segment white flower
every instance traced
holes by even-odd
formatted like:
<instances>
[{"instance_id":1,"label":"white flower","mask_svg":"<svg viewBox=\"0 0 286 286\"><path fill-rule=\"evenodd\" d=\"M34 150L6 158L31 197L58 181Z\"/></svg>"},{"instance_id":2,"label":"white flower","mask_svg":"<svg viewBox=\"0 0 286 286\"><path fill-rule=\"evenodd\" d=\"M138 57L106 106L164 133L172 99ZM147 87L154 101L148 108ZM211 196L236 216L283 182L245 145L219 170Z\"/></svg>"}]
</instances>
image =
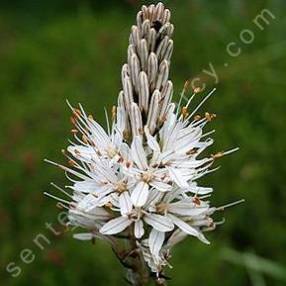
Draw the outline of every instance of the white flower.
<instances>
[{"instance_id":1,"label":"white flower","mask_svg":"<svg viewBox=\"0 0 286 286\"><path fill-rule=\"evenodd\" d=\"M174 225L171 220L167 216L163 216L155 213L150 213L140 208L135 208L129 212L129 213L113 219L106 223L100 230L101 233L107 235L111 235L119 233L123 231L132 224L134 225L134 234L137 239L141 238L144 234L144 222L158 231L162 232L162 233L171 231L174 229Z\"/></svg>"},{"instance_id":2,"label":"white flower","mask_svg":"<svg viewBox=\"0 0 286 286\"><path fill-rule=\"evenodd\" d=\"M202 231L215 229L216 223L209 217L218 209L210 206L208 201L204 200L213 192L212 188L199 186L197 180L201 177L215 170L211 168L215 160L236 150L222 152L203 158L202 153L214 142L209 136L212 132L204 133L202 128L216 116L208 113L203 116L194 116L203 103L212 95L213 91L189 114L188 108L197 91L191 97L185 106L181 107L185 89L178 105L172 104L173 85L169 78L170 61L173 49L173 42L171 38L174 28L170 21L170 11L165 8L161 2L156 6L143 6L137 17L137 25L132 27L131 31L127 62L122 69L122 90L119 94L117 108L113 107L111 123L107 119L107 132L92 117L88 116L80 105L78 110L70 105L73 115L71 119L74 126L73 133L76 141L68 147L65 154L69 161L70 168L51 162L64 170L72 184L67 188L72 191L72 195L57 187L70 198L70 201L48 195L60 201L61 205L68 208L70 224L83 227L90 232L74 235L77 239L88 240L98 237L113 243L113 238L123 236L135 240L151 270L158 273L167 265L171 248L188 235L193 236L205 243L209 243Z\"/></svg>"}]
</instances>

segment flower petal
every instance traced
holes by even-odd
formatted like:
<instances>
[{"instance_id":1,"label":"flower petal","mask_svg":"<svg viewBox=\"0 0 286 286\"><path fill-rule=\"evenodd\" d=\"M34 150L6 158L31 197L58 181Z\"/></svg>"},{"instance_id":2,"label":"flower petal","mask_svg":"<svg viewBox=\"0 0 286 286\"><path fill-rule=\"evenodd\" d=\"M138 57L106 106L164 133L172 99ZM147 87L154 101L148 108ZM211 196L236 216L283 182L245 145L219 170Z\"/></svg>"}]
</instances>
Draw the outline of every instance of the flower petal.
<instances>
[{"instance_id":1,"label":"flower petal","mask_svg":"<svg viewBox=\"0 0 286 286\"><path fill-rule=\"evenodd\" d=\"M131 211L133 206L132 205L132 204L129 193L126 191L119 196L119 201L120 209L122 216L129 214Z\"/></svg>"},{"instance_id":2,"label":"flower petal","mask_svg":"<svg viewBox=\"0 0 286 286\"><path fill-rule=\"evenodd\" d=\"M147 126L145 126L144 130L146 135L148 147L149 146L153 151L160 152L160 146L156 139L151 135L149 130Z\"/></svg>"},{"instance_id":3,"label":"flower petal","mask_svg":"<svg viewBox=\"0 0 286 286\"><path fill-rule=\"evenodd\" d=\"M161 181L154 180L149 184L157 190L162 192L166 192L171 190L172 188L172 186L168 184Z\"/></svg>"},{"instance_id":4,"label":"flower petal","mask_svg":"<svg viewBox=\"0 0 286 286\"><path fill-rule=\"evenodd\" d=\"M208 240L206 239L202 233L195 228L191 226L182 220L173 215L169 214L168 213L169 218L173 221L173 223L181 229L181 230L187 234L194 236L201 240L203 242L207 244L210 244Z\"/></svg>"},{"instance_id":5,"label":"flower petal","mask_svg":"<svg viewBox=\"0 0 286 286\"><path fill-rule=\"evenodd\" d=\"M105 235L111 235L119 233L126 229L126 228L133 222L126 217L124 217L121 216L111 220L104 225L100 230L100 234L101 233Z\"/></svg>"},{"instance_id":6,"label":"flower petal","mask_svg":"<svg viewBox=\"0 0 286 286\"><path fill-rule=\"evenodd\" d=\"M182 241L187 237L187 234L180 229L178 229L180 228L176 229L168 239L167 244L166 242L167 247L171 248Z\"/></svg>"},{"instance_id":7,"label":"flower petal","mask_svg":"<svg viewBox=\"0 0 286 286\"><path fill-rule=\"evenodd\" d=\"M164 242L165 237L165 233L163 232L157 231L156 229L152 229L152 230L150 233L150 234L148 242L149 242L149 246L151 254L157 257L159 256L159 253L161 249Z\"/></svg>"},{"instance_id":8,"label":"flower petal","mask_svg":"<svg viewBox=\"0 0 286 286\"><path fill-rule=\"evenodd\" d=\"M72 154L72 156L76 158L81 160L82 161L89 162L96 157L96 154L94 148L88 146L88 147L83 146L79 145L71 146L73 145L69 146L68 145L67 151Z\"/></svg>"},{"instance_id":9,"label":"flower petal","mask_svg":"<svg viewBox=\"0 0 286 286\"><path fill-rule=\"evenodd\" d=\"M98 206L98 200L94 195L88 194L77 204L77 208L82 211L87 212L91 211Z\"/></svg>"},{"instance_id":10,"label":"flower petal","mask_svg":"<svg viewBox=\"0 0 286 286\"><path fill-rule=\"evenodd\" d=\"M131 196L131 200L133 204L135 207L139 207L143 206L146 202L148 198L149 192L149 187L147 183L143 182L139 182L136 186L134 190L132 192Z\"/></svg>"},{"instance_id":11,"label":"flower petal","mask_svg":"<svg viewBox=\"0 0 286 286\"><path fill-rule=\"evenodd\" d=\"M95 180L90 179L86 179L88 180L80 181L75 182L73 186L70 186L70 188L76 191L84 193L95 193L99 191L98 189L98 185Z\"/></svg>"},{"instance_id":12,"label":"flower petal","mask_svg":"<svg viewBox=\"0 0 286 286\"><path fill-rule=\"evenodd\" d=\"M192 202L190 201L177 201L179 202L169 204L169 206L168 208L169 212L183 216L195 216L200 215L207 211L209 209L206 205L206 207L202 207L198 206Z\"/></svg>"},{"instance_id":13,"label":"flower petal","mask_svg":"<svg viewBox=\"0 0 286 286\"><path fill-rule=\"evenodd\" d=\"M74 238L78 240L82 240L84 241L86 240L90 240L94 237L93 234L89 233L77 233L73 235L73 239Z\"/></svg>"},{"instance_id":14,"label":"flower petal","mask_svg":"<svg viewBox=\"0 0 286 286\"><path fill-rule=\"evenodd\" d=\"M191 185L189 189L187 190L195 194L201 195L205 195L213 192L213 188L207 187L202 187Z\"/></svg>"},{"instance_id":15,"label":"flower petal","mask_svg":"<svg viewBox=\"0 0 286 286\"><path fill-rule=\"evenodd\" d=\"M168 217L155 214L146 214L144 218L145 222L150 225L157 230L163 232L168 232L173 230L174 226L173 222L168 218Z\"/></svg>"},{"instance_id":16,"label":"flower petal","mask_svg":"<svg viewBox=\"0 0 286 286\"><path fill-rule=\"evenodd\" d=\"M168 168L171 179L181 188L186 189L190 186L189 185L186 180L185 180L181 174L179 169L173 168Z\"/></svg>"},{"instance_id":17,"label":"flower petal","mask_svg":"<svg viewBox=\"0 0 286 286\"><path fill-rule=\"evenodd\" d=\"M139 220L135 222L134 227L134 234L137 239L140 239L144 234L144 230L143 221L141 220Z\"/></svg>"},{"instance_id":18,"label":"flower petal","mask_svg":"<svg viewBox=\"0 0 286 286\"><path fill-rule=\"evenodd\" d=\"M131 145L131 152L132 158L136 164L141 170L144 170L148 168L147 161L145 151L142 144L142 140L140 137L136 136L136 138L135 136Z\"/></svg>"},{"instance_id":19,"label":"flower petal","mask_svg":"<svg viewBox=\"0 0 286 286\"><path fill-rule=\"evenodd\" d=\"M94 216L94 219L97 220L107 220L111 218L111 214L104 208L100 207L98 207L89 212L89 216L90 215Z\"/></svg>"}]
</instances>

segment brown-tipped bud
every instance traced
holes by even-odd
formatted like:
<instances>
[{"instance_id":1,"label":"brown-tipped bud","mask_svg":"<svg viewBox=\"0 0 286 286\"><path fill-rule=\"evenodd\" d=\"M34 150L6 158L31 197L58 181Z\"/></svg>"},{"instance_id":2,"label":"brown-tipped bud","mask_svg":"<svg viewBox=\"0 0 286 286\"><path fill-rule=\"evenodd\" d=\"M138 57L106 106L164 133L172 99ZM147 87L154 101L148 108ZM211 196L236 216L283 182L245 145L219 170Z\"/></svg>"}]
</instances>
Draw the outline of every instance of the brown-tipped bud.
<instances>
[{"instance_id":1,"label":"brown-tipped bud","mask_svg":"<svg viewBox=\"0 0 286 286\"><path fill-rule=\"evenodd\" d=\"M151 53L148 60L148 76L149 82L151 86L155 83L157 77L158 69L158 61L157 57L155 53Z\"/></svg>"},{"instance_id":2,"label":"brown-tipped bud","mask_svg":"<svg viewBox=\"0 0 286 286\"><path fill-rule=\"evenodd\" d=\"M150 31L147 39L149 51L152 52L156 51L155 50L156 42L156 30L153 28L152 27Z\"/></svg>"},{"instance_id":3,"label":"brown-tipped bud","mask_svg":"<svg viewBox=\"0 0 286 286\"><path fill-rule=\"evenodd\" d=\"M151 97L151 101L149 111L148 110L147 126L149 129L151 134L154 133L155 130L157 125L157 121L159 113L159 103L161 95L160 91L159 90L155 90Z\"/></svg>"},{"instance_id":4,"label":"brown-tipped bud","mask_svg":"<svg viewBox=\"0 0 286 286\"><path fill-rule=\"evenodd\" d=\"M138 46L140 38L139 31L137 26L132 26L131 31L131 43L129 44L133 44L136 48Z\"/></svg>"},{"instance_id":5,"label":"brown-tipped bud","mask_svg":"<svg viewBox=\"0 0 286 286\"><path fill-rule=\"evenodd\" d=\"M161 2L160 2L156 5L155 12L155 20L160 21L162 19L164 11L164 4Z\"/></svg>"},{"instance_id":6,"label":"brown-tipped bud","mask_svg":"<svg viewBox=\"0 0 286 286\"><path fill-rule=\"evenodd\" d=\"M147 76L145 72L141 72L139 76L139 105L140 109L145 111L145 113L147 113L149 105L149 85Z\"/></svg>"},{"instance_id":7,"label":"brown-tipped bud","mask_svg":"<svg viewBox=\"0 0 286 286\"><path fill-rule=\"evenodd\" d=\"M167 46L168 46L169 41L169 37L167 36L165 36L163 40L164 41L161 41L156 51L156 55L157 55L159 63L162 59L164 54L165 54Z\"/></svg>"},{"instance_id":8,"label":"brown-tipped bud","mask_svg":"<svg viewBox=\"0 0 286 286\"><path fill-rule=\"evenodd\" d=\"M124 100L125 106L127 110L130 110L132 102L134 102L133 97L133 90L130 78L129 77L125 77L123 84L124 98Z\"/></svg>"},{"instance_id":9,"label":"brown-tipped bud","mask_svg":"<svg viewBox=\"0 0 286 286\"><path fill-rule=\"evenodd\" d=\"M162 58L168 61L170 61L173 51L174 45L173 40L170 39L167 46L165 51L162 57L164 57Z\"/></svg>"},{"instance_id":10,"label":"brown-tipped bud","mask_svg":"<svg viewBox=\"0 0 286 286\"><path fill-rule=\"evenodd\" d=\"M142 118L140 109L139 108L136 103L132 103L131 108L130 116L130 120L133 137L138 136L142 134L143 126Z\"/></svg>"},{"instance_id":11,"label":"brown-tipped bud","mask_svg":"<svg viewBox=\"0 0 286 286\"><path fill-rule=\"evenodd\" d=\"M164 14L162 20L162 21L164 24L170 21L171 15L171 13L169 9L165 9Z\"/></svg>"},{"instance_id":12,"label":"brown-tipped bud","mask_svg":"<svg viewBox=\"0 0 286 286\"><path fill-rule=\"evenodd\" d=\"M160 114L159 118L161 123L164 121L164 117L165 117L167 112L168 106L170 103L172 98L173 92L173 85L171 81L168 81L164 88L162 92L162 102L161 107Z\"/></svg>"},{"instance_id":13,"label":"brown-tipped bud","mask_svg":"<svg viewBox=\"0 0 286 286\"><path fill-rule=\"evenodd\" d=\"M121 78L122 84L123 84L125 77L131 76L130 75L130 73L128 64L124 64L122 68L121 74Z\"/></svg>"},{"instance_id":14,"label":"brown-tipped bud","mask_svg":"<svg viewBox=\"0 0 286 286\"><path fill-rule=\"evenodd\" d=\"M146 38L144 39L148 38L149 32L150 34L151 24L149 19L147 19L143 22L142 29L142 37Z\"/></svg>"},{"instance_id":15,"label":"brown-tipped bud","mask_svg":"<svg viewBox=\"0 0 286 286\"><path fill-rule=\"evenodd\" d=\"M159 68L159 72L156 84L156 89L161 90L165 85L168 79L169 73L169 65L168 61L164 60L163 60Z\"/></svg>"},{"instance_id":16,"label":"brown-tipped bud","mask_svg":"<svg viewBox=\"0 0 286 286\"><path fill-rule=\"evenodd\" d=\"M140 69L140 65L139 60L136 54L134 52L131 56L130 61L130 67L131 79L135 90L138 92L138 80Z\"/></svg>"},{"instance_id":17,"label":"brown-tipped bud","mask_svg":"<svg viewBox=\"0 0 286 286\"><path fill-rule=\"evenodd\" d=\"M143 38L140 42L138 49L139 56L141 65L141 69L144 71L147 71L148 61L148 52L147 41L144 39Z\"/></svg>"}]
</instances>

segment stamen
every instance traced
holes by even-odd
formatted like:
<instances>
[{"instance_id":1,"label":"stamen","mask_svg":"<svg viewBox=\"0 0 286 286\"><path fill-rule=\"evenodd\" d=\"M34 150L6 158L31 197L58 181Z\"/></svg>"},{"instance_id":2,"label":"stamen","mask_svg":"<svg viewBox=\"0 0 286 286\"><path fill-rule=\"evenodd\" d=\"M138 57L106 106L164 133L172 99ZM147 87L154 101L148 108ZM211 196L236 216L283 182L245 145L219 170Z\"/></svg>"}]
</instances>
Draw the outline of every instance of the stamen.
<instances>
[{"instance_id":1,"label":"stamen","mask_svg":"<svg viewBox=\"0 0 286 286\"><path fill-rule=\"evenodd\" d=\"M70 118L70 123L71 121L72 125L76 125L76 120L72 115Z\"/></svg>"},{"instance_id":2,"label":"stamen","mask_svg":"<svg viewBox=\"0 0 286 286\"><path fill-rule=\"evenodd\" d=\"M217 115L215 114L211 114L207 112L206 111L205 116L206 120L209 122L216 118Z\"/></svg>"},{"instance_id":3,"label":"stamen","mask_svg":"<svg viewBox=\"0 0 286 286\"><path fill-rule=\"evenodd\" d=\"M156 206L156 210L158 213L165 214L168 210L168 204L166 203L160 202L162 203L157 204Z\"/></svg>"},{"instance_id":4,"label":"stamen","mask_svg":"<svg viewBox=\"0 0 286 286\"><path fill-rule=\"evenodd\" d=\"M216 211L223 211L227 208L232 207L245 202L245 199L242 199L237 201L221 206L217 208L216 207Z\"/></svg>"},{"instance_id":5,"label":"stamen","mask_svg":"<svg viewBox=\"0 0 286 286\"><path fill-rule=\"evenodd\" d=\"M70 208L63 204L59 202L58 202L56 206L60 209L65 209L70 210Z\"/></svg>"},{"instance_id":6,"label":"stamen","mask_svg":"<svg viewBox=\"0 0 286 286\"><path fill-rule=\"evenodd\" d=\"M201 92L202 90L203 89L199 87L195 87L197 88L194 88L193 92L194 90L194 94L195 92L196 94Z\"/></svg>"},{"instance_id":7,"label":"stamen","mask_svg":"<svg viewBox=\"0 0 286 286\"><path fill-rule=\"evenodd\" d=\"M234 148L230 150L224 152L224 155L228 155L233 153L239 150L239 147L235 147L237 148Z\"/></svg>"},{"instance_id":8,"label":"stamen","mask_svg":"<svg viewBox=\"0 0 286 286\"><path fill-rule=\"evenodd\" d=\"M200 198L196 195L195 195L192 200L194 204L198 205L199 207L201 204Z\"/></svg>"},{"instance_id":9,"label":"stamen","mask_svg":"<svg viewBox=\"0 0 286 286\"><path fill-rule=\"evenodd\" d=\"M184 106L183 108L182 106L181 115L183 118L183 119L187 118L189 114L188 111L187 106Z\"/></svg>"},{"instance_id":10,"label":"stamen","mask_svg":"<svg viewBox=\"0 0 286 286\"><path fill-rule=\"evenodd\" d=\"M201 200L211 197L211 194L207 194L209 195L200 196L200 198Z\"/></svg>"},{"instance_id":11,"label":"stamen","mask_svg":"<svg viewBox=\"0 0 286 286\"><path fill-rule=\"evenodd\" d=\"M226 155L229 155L239 150L239 147L235 148L234 148L227 151L221 151L215 154L211 154L211 156L214 160L217 159L218 159Z\"/></svg>"},{"instance_id":12,"label":"stamen","mask_svg":"<svg viewBox=\"0 0 286 286\"><path fill-rule=\"evenodd\" d=\"M73 198L70 194L60 187L52 182L50 184L58 190L65 194L67 196L71 198L72 200Z\"/></svg>"},{"instance_id":13,"label":"stamen","mask_svg":"<svg viewBox=\"0 0 286 286\"><path fill-rule=\"evenodd\" d=\"M226 218L223 218L219 221L213 223L216 225L216 226L224 224L226 220L224 219Z\"/></svg>"},{"instance_id":14,"label":"stamen","mask_svg":"<svg viewBox=\"0 0 286 286\"><path fill-rule=\"evenodd\" d=\"M76 108L73 109L73 114L78 118L82 116L82 114L80 110Z\"/></svg>"},{"instance_id":15,"label":"stamen","mask_svg":"<svg viewBox=\"0 0 286 286\"><path fill-rule=\"evenodd\" d=\"M111 135L110 130L110 124L107 110L108 109L104 108L106 121L107 125L107 132L109 136Z\"/></svg>"},{"instance_id":16,"label":"stamen","mask_svg":"<svg viewBox=\"0 0 286 286\"><path fill-rule=\"evenodd\" d=\"M117 107L114 105L112 108L111 115L112 113L112 121L115 121L117 112Z\"/></svg>"},{"instance_id":17,"label":"stamen","mask_svg":"<svg viewBox=\"0 0 286 286\"><path fill-rule=\"evenodd\" d=\"M82 174L65 166L62 165L54 162L47 159L44 159L44 161L60 168L67 172L76 176L84 180L89 179L89 177Z\"/></svg>"},{"instance_id":18,"label":"stamen","mask_svg":"<svg viewBox=\"0 0 286 286\"><path fill-rule=\"evenodd\" d=\"M178 117L178 113L181 107L182 101L184 97L190 82L189 81L188 79L185 83L182 91L180 97L177 107L177 114L176 114Z\"/></svg>"},{"instance_id":19,"label":"stamen","mask_svg":"<svg viewBox=\"0 0 286 286\"><path fill-rule=\"evenodd\" d=\"M218 159L224 156L224 152L223 151L219 151L221 152L217 152L216 154L211 154L211 158L215 160L216 159Z\"/></svg>"},{"instance_id":20,"label":"stamen","mask_svg":"<svg viewBox=\"0 0 286 286\"><path fill-rule=\"evenodd\" d=\"M196 93L195 91L187 102L186 106L188 109L189 106L196 94Z\"/></svg>"},{"instance_id":21,"label":"stamen","mask_svg":"<svg viewBox=\"0 0 286 286\"><path fill-rule=\"evenodd\" d=\"M192 117L193 117L203 104L213 95L216 90L216 88L214 88L201 102L194 110L187 119L187 120Z\"/></svg>"},{"instance_id":22,"label":"stamen","mask_svg":"<svg viewBox=\"0 0 286 286\"><path fill-rule=\"evenodd\" d=\"M217 131L214 130L212 130L202 135L201 138L203 138L215 133Z\"/></svg>"},{"instance_id":23,"label":"stamen","mask_svg":"<svg viewBox=\"0 0 286 286\"><path fill-rule=\"evenodd\" d=\"M202 118L201 115L197 114L198 115L195 115L193 119L195 120L193 121L197 121L201 119Z\"/></svg>"},{"instance_id":24,"label":"stamen","mask_svg":"<svg viewBox=\"0 0 286 286\"><path fill-rule=\"evenodd\" d=\"M65 200L51 194L46 192L44 192L44 196L45 195L59 202L60 202L70 205L71 202Z\"/></svg>"}]
</instances>

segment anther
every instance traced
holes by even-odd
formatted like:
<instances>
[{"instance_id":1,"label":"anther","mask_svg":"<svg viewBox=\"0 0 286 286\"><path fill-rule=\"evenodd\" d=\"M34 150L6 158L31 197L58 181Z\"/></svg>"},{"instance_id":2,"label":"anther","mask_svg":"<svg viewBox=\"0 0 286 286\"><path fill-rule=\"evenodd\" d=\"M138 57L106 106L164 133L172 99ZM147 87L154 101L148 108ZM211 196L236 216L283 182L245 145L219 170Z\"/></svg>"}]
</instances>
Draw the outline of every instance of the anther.
<instances>
[{"instance_id":1,"label":"anther","mask_svg":"<svg viewBox=\"0 0 286 286\"><path fill-rule=\"evenodd\" d=\"M198 114L194 116L194 120L197 121L201 119L201 115Z\"/></svg>"},{"instance_id":2,"label":"anther","mask_svg":"<svg viewBox=\"0 0 286 286\"><path fill-rule=\"evenodd\" d=\"M196 196L194 196L192 202L193 200L193 203L200 206L201 204L201 203L200 199Z\"/></svg>"},{"instance_id":3,"label":"anther","mask_svg":"<svg viewBox=\"0 0 286 286\"><path fill-rule=\"evenodd\" d=\"M80 115L82 114L80 110L75 108L73 111L74 115L78 117L82 116Z\"/></svg>"},{"instance_id":4,"label":"anther","mask_svg":"<svg viewBox=\"0 0 286 286\"><path fill-rule=\"evenodd\" d=\"M182 107L181 113L184 119L188 117L189 114L188 111L187 107Z\"/></svg>"},{"instance_id":5,"label":"anther","mask_svg":"<svg viewBox=\"0 0 286 286\"><path fill-rule=\"evenodd\" d=\"M88 139L86 135L82 135L82 141L87 144L89 143Z\"/></svg>"},{"instance_id":6,"label":"anther","mask_svg":"<svg viewBox=\"0 0 286 286\"><path fill-rule=\"evenodd\" d=\"M190 85L190 81L188 80L187 80L184 85L184 89L183 87L184 91L187 91L188 90Z\"/></svg>"},{"instance_id":7,"label":"anther","mask_svg":"<svg viewBox=\"0 0 286 286\"><path fill-rule=\"evenodd\" d=\"M74 125L76 125L76 120L72 115L70 118L70 122Z\"/></svg>"},{"instance_id":8,"label":"anther","mask_svg":"<svg viewBox=\"0 0 286 286\"><path fill-rule=\"evenodd\" d=\"M207 112L206 111L205 116L206 120L210 122L211 121L216 118L216 114L211 114Z\"/></svg>"},{"instance_id":9,"label":"anther","mask_svg":"<svg viewBox=\"0 0 286 286\"><path fill-rule=\"evenodd\" d=\"M224 152L222 151L220 152L219 152L215 154L211 154L212 159L215 159L213 160L218 159L224 156Z\"/></svg>"},{"instance_id":10,"label":"anther","mask_svg":"<svg viewBox=\"0 0 286 286\"><path fill-rule=\"evenodd\" d=\"M105 204L105 207L111 209L113 206L111 202L109 202Z\"/></svg>"},{"instance_id":11,"label":"anther","mask_svg":"<svg viewBox=\"0 0 286 286\"><path fill-rule=\"evenodd\" d=\"M198 149L197 148L193 148L185 153L187 154L185 155L193 155L197 153Z\"/></svg>"},{"instance_id":12,"label":"anther","mask_svg":"<svg viewBox=\"0 0 286 286\"><path fill-rule=\"evenodd\" d=\"M116 115L117 109L115 105L112 107L112 120L114 121L116 119Z\"/></svg>"},{"instance_id":13,"label":"anther","mask_svg":"<svg viewBox=\"0 0 286 286\"><path fill-rule=\"evenodd\" d=\"M76 164L77 163L73 160L69 160L68 163L71 167L75 166Z\"/></svg>"},{"instance_id":14,"label":"anther","mask_svg":"<svg viewBox=\"0 0 286 286\"><path fill-rule=\"evenodd\" d=\"M195 92L196 94L201 92L203 90L199 87L195 87L197 88L194 88L193 92L194 90L194 94Z\"/></svg>"}]
</instances>

